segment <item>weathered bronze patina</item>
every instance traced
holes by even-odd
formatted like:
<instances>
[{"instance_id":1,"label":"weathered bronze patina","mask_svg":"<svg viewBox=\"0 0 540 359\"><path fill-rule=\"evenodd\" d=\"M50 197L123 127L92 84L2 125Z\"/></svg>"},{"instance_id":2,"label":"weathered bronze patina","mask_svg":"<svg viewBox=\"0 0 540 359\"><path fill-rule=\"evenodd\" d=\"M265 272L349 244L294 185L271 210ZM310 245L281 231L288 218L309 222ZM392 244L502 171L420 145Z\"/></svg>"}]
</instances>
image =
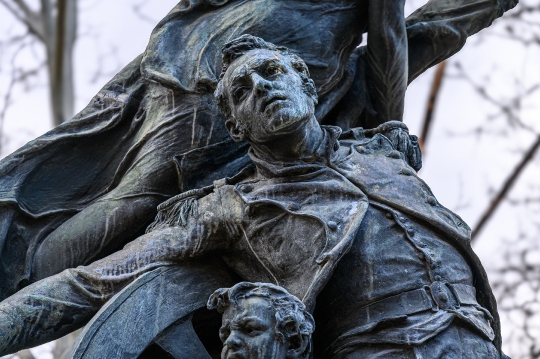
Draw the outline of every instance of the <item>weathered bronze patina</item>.
<instances>
[{"instance_id":1,"label":"weathered bronze patina","mask_svg":"<svg viewBox=\"0 0 540 359\"><path fill-rule=\"evenodd\" d=\"M0 218L2 223L0 237L0 299L4 299L31 283L70 268L90 263L112 253L141 234L155 216L157 204L179 193L211 184L216 179L233 175L245 165L247 146L231 142L212 94L216 86L222 64L219 50L226 42L243 34L251 34L281 46L286 46L307 63L319 97L315 112L318 121L328 125L338 125L344 130L355 127L374 128L389 120L400 120L403 108L403 92L407 84L428 68L457 52L469 36L488 26L497 18L516 4L517 0L432 0L404 20L402 0L183 0L156 26L146 51L111 80L82 111L71 120L26 145L0 162ZM364 32L370 33L367 47L358 47Z\"/></svg>"},{"instance_id":2,"label":"weathered bronze patina","mask_svg":"<svg viewBox=\"0 0 540 359\"><path fill-rule=\"evenodd\" d=\"M145 303L154 301L172 308L166 295L167 282L154 286L153 278L167 275L165 268L174 268L178 274L172 284L180 288L177 307L182 313L148 314L154 321L139 330L145 333L157 327L155 343L160 344L161 322L184 319L196 326L196 305L216 283L211 280L265 282L280 286L301 300L309 310L313 310L316 322L314 357L342 359L367 358L384 355L390 358L502 358L500 328L496 305L484 269L470 246L470 229L461 218L440 204L416 173L422 164L416 136L409 135L406 125L398 121L390 121L369 130L355 128L345 131L335 126L320 126L316 116L316 85L305 62L291 51L249 35L244 35L226 44L223 50L223 69L215 93L217 104L224 115L224 125L232 140L250 144L247 156L238 156L238 161L248 165L235 176L216 180L211 185L177 195L160 205L158 214L146 233L111 255L88 265L67 270L26 287L0 304L0 354L52 339L84 325L112 296L127 302L149 283L150 291L144 295ZM105 341L104 353L92 350L92 342L98 340L109 317L117 313L128 313L120 307L108 313L106 307L97 318L97 330L96 319L87 327L74 358L111 358L122 349ZM209 346L193 348L194 357L207 358ZM180 337L194 328L179 321ZM404 96L402 89L388 92L387 96ZM235 275L225 276L229 267ZM210 271L200 270L204 264Z\"/></svg>"}]
</instances>

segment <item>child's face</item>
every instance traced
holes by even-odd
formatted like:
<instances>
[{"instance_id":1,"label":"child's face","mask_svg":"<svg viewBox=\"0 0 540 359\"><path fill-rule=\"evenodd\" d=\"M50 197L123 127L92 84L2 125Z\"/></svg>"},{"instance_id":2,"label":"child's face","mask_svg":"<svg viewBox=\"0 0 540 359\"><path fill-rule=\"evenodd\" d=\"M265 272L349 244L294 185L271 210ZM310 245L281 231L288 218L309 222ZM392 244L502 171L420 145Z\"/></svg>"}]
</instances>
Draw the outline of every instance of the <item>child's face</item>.
<instances>
[{"instance_id":1,"label":"child's face","mask_svg":"<svg viewBox=\"0 0 540 359\"><path fill-rule=\"evenodd\" d=\"M282 343L276 336L275 329L277 323L274 310L265 299L257 297L251 297L240 301L240 309L232 305L224 312L220 333L220 337L224 345L222 352L221 359L286 359L287 347L286 343Z\"/></svg>"}]
</instances>

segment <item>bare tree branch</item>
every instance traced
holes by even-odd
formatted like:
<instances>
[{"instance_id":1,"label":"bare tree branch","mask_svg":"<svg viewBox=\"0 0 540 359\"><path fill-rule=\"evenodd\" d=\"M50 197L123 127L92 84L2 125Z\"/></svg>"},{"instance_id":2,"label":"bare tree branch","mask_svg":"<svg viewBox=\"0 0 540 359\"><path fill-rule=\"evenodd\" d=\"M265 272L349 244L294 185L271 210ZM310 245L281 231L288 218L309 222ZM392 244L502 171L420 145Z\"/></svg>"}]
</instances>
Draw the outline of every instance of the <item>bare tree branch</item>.
<instances>
[{"instance_id":1,"label":"bare tree branch","mask_svg":"<svg viewBox=\"0 0 540 359\"><path fill-rule=\"evenodd\" d=\"M513 327L510 336L505 340L513 352L513 358L528 359L535 359L540 358L540 344L537 333L540 329L540 322L537 318L540 314L540 303L539 299L540 291L540 263L534 259L540 252L540 247L537 240L537 234L532 234L527 230L528 234L520 233L517 240L508 241L502 261L498 266L497 274L491 282L494 291L497 295L500 311L507 321Z\"/></svg>"},{"instance_id":2,"label":"bare tree branch","mask_svg":"<svg viewBox=\"0 0 540 359\"><path fill-rule=\"evenodd\" d=\"M53 107L53 120L55 125L59 125L66 120L63 107L64 84L63 74L65 55L64 57L65 40L65 36L68 0L58 0L57 5L58 10L57 14L55 35L56 35L55 45L53 49L51 84L51 92Z\"/></svg>"},{"instance_id":3,"label":"bare tree branch","mask_svg":"<svg viewBox=\"0 0 540 359\"><path fill-rule=\"evenodd\" d=\"M10 61L12 70L11 73L11 78L6 91L3 96L3 105L0 109L0 153L3 143L3 125L7 111L12 104L11 96L16 85L27 82L29 78L37 76L42 69L44 64L41 64L34 68L27 70L16 66L17 57L27 47L32 45L34 38L30 38L30 42L24 42L24 37L20 38L16 38L18 46L15 50Z\"/></svg>"},{"instance_id":4,"label":"bare tree branch","mask_svg":"<svg viewBox=\"0 0 540 359\"><path fill-rule=\"evenodd\" d=\"M428 101L427 106L425 117L423 122L419 144L423 152L425 149L425 144L427 141L429 135L429 131L431 127L434 111L439 94L445 72L446 64L446 60L437 65L435 76L432 85Z\"/></svg>"},{"instance_id":5,"label":"bare tree branch","mask_svg":"<svg viewBox=\"0 0 540 359\"><path fill-rule=\"evenodd\" d=\"M74 110L74 93L73 64L72 57L77 30L77 0L58 0L53 4L53 0L40 0L41 8L39 12L33 11L24 0L0 0L0 4L4 5L11 13L25 25L30 33L34 35L42 42L46 51L50 86L50 99L54 126L58 125L72 117Z\"/></svg>"},{"instance_id":6,"label":"bare tree branch","mask_svg":"<svg viewBox=\"0 0 540 359\"><path fill-rule=\"evenodd\" d=\"M30 32L37 37L40 41L45 42L44 25L42 20L38 13L34 11L22 0L11 0L11 3L5 0L0 0L0 3L4 5L15 17L25 24ZM17 10L12 4L19 6Z\"/></svg>"},{"instance_id":7,"label":"bare tree branch","mask_svg":"<svg viewBox=\"0 0 540 359\"><path fill-rule=\"evenodd\" d=\"M134 12L140 19L153 25L154 25L159 22L143 13L142 9L144 5L148 4L147 0L143 0L131 6Z\"/></svg>"},{"instance_id":8,"label":"bare tree branch","mask_svg":"<svg viewBox=\"0 0 540 359\"><path fill-rule=\"evenodd\" d=\"M41 11L47 40L45 44L47 53L50 85L50 94L53 122L56 126L71 118L74 112L73 53L77 30L77 0L58 0L56 4L56 19L53 15L53 6L51 0L41 0Z\"/></svg>"},{"instance_id":9,"label":"bare tree branch","mask_svg":"<svg viewBox=\"0 0 540 359\"><path fill-rule=\"evenodd\" d=\"M540 136L539 134L536 140L528 150L522 160L509 176L500 190L493 199L476 226L471 237L471 244L476 239L496 210L502 201L513 187L522 172L534 156L535 153L540 146Z\"/></svg>"}]
</instances>

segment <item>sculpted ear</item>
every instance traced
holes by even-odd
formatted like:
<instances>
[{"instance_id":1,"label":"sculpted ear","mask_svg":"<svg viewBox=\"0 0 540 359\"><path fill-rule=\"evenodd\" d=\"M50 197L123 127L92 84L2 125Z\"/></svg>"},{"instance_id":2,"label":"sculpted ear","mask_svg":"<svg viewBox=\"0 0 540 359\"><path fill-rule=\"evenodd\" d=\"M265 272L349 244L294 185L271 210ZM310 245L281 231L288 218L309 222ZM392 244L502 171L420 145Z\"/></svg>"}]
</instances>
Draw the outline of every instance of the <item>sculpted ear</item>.
<instances>
[{"instance_id":1,"label":"sculpted ear","mask_svg":"<svg viewBox=\"0 0 540 359\"><path fill-rule=\"evenodd\" d=\"M245 140L245 136L244 132L242 128L238 126L237 122L229 120L225 121L225 125L230 136L235 142L240 142Z\"/></svg>"},{"instance_id":2,"label":"sculpted ear","mask_svg":"<svg viewBox=\"0 0 540 359\"><path fill-rule=\"evenodd\" d=\"M319 104L318 103L318 97L315 84L313 80L310 78L308 78L305 83L304 86L306 92L312 99L315 105Z\"/></svg>"}]
</instances>

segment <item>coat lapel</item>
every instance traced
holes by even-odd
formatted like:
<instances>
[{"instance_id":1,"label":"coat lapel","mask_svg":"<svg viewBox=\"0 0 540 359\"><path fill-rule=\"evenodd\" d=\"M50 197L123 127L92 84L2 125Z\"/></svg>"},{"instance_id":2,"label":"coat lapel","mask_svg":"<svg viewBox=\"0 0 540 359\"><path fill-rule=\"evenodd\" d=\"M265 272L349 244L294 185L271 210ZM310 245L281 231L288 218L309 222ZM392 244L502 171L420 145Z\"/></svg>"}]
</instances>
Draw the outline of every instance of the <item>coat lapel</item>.
<instances>
[{"instance_id":1,"label":"coat lapel","mask_svg":"<svg viewBox=\"0 0 540 359\"><path fill-rule=\"evenodd\" d=\"M406 164L402 156L398 151L394 151L390 141L384 136L377 134L373 138L362 141L341 141L342 153L347 153L334 162L333 167L361 189L370 199L387 205L398 210L418 218L442 230L463 243L469 243L471 231L467 225L460 217L438 203L428 185L416 175L416 171Z\"/></svg>"},{"instance_id":2,"label":"coat lapel","mask_svg":"<svg viewBox=\"0 0 540 359\"><path fill-rule=\"evenodd\" d=\"M326 244L324 249L317 259L318 270L309 288L306 289L302 299L308 307L314 305L315 297L325 285L339 260L350 248L366 212L368 205L367 197L361 190L342 175L324 165L315 171L298 175L275 178L268 178L242 183L235 185L235 191L247 205L251 206L272 204L278 207L292 215L307 216L318 220L324 228L326 235Z\"/></svg>"}]
</instances>

